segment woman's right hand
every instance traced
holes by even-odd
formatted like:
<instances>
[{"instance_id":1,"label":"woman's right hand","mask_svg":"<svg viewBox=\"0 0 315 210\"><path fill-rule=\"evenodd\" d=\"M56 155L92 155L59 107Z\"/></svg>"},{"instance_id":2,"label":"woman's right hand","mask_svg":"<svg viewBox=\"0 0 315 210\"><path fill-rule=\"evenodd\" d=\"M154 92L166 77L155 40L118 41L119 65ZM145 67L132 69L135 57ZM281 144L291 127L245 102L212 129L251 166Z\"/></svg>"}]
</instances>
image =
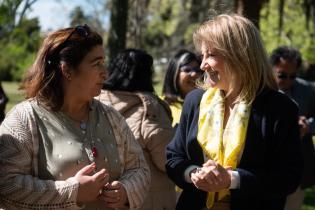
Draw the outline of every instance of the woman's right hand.
<instances>
[{"instance_id":1,"label":"woman's right hand","mask_svg":"<svg viewBox=\"0 0 315 210\"><path fill-rule=\"evenodd\" d=\"M96 200L104 186L108 183L109 179L109 175L106 170L107 169L102 169L98 172L93 175L89 175L95 170L96 166L95 163L91 163L91 164L84 167L79 171L78 171L74 177L79 183L79 187L77 197L77 201L78 203L82 203L94 201Z\"/></svg>"}]
</instances>

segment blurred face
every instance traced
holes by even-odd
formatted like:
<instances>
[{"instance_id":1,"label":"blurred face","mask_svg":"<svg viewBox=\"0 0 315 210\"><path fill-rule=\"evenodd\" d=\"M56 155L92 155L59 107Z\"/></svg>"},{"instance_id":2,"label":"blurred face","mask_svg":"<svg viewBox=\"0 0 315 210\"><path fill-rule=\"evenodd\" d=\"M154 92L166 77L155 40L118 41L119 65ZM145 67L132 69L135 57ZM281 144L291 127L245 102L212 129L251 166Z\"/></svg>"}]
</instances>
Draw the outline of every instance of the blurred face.
<instances>
[{"instance_id":1,"label":"blurred face","mask_svg":"<svg viewBox=\"0 0 315 210\"><path fill-rule=\"evenodd\" d=\"M206 82L212 87L215 87L221 90L223 90L227 92L229 88L229 85L230 77L225 70L224 66L224 62L225 62L222 56L218 54L213 50L209 49L209 48L204 42L201 47L202 58L202 62L200 68L207 74L207 78L208 78Z\"/></svg>"},{"instance_id":2,"label":"blurred face","mask_svg":"<svg viewBox=\"0 0 315 210\"><path fill-rule=\"evenodd\" d=\"M285 91L291 88L293 84L297 74L297 65L296 61L292 61L283 59L281 58L278 64L276 64L273 68L274 71L276 76L276 80L280 89Z\"/></svg>"},{"instance_id":3,"label":"blurred face","mask_svg":"<svg viewBox=\"0 0 315 210\"><path fill-rule=\"evenodd\" d=\"M181 67L179 71L180 71L178 77L178 84L180 93L183 98L191 91L196 88L196 79L197 79L202 75L202 71L200 69L199 64L197 61L193 61L188 64Z\"/></svg>"},{"instance_id":4,"label":"blurred face","mask_svg":"<svg viewBox=\"0 0 315 210\"><path fill-rule=\"evenodd\" d=\"M103 83L106 78L105 58L103 46L99 45L94 47L84 58L77 68L70 82L71 87L76 91L79 96L84 98L84 100L90 100L94 97L100 94Z\"/></svg>"}]
</instances>

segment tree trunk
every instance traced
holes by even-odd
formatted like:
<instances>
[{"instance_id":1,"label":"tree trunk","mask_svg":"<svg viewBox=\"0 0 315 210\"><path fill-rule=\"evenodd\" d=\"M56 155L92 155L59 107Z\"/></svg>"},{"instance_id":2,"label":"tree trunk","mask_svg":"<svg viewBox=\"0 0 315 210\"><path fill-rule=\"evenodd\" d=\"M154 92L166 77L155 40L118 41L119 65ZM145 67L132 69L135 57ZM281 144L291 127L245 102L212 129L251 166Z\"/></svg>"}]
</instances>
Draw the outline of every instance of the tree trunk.
<instances>
[{"instance_id":1,"label":"tree trunk","mask_svg":"<svg viewBox=\"0 0 315 210\"><path fill-rule=\"evenodd\" d=\"M109 58L110 61L117 55L120 50L125 49L126 43L127 22L128 14L128 0L112 0L112 6L110 19L111 23L111 27L110 27L108 40Z\"/></svg>"},{"instance_id":2,"label":"tree trunk","mask_svg":"<svg viewBox=\"0 0 315 210\"><path fill-rule=\"evenodd\" d=\"M151 0L135 0L133 4L134 5L129 7L134 11L130 11L131 15L129 13L129 17L132 23L131 25L129 21L129 26L133 27L128 29L130 33L131 32L134 42L134 47L139 49L143 48L143 29L145 29L147 23L146 16L147 18L148 6Z\"/></svg>"},{"instance_id":3,"label":"tree trunk","mask_svg":"<svg viewBox=\"0 0 315 210\"><path fill-rule=\"evenodd\" d=\"M190 23L200 23L206 21L208 15L210 4L211 1L207 0L191 0L191 9L190 7L189 15Z\"/></svg>"},{"instance_id":4,"label":"tree trunk","mask_svg":"<svg viewBox=\"0 0 315 210\"><path fill-rule=\"evenodd\" d=\"M241 14L251 20L255 25L259 30L260 9L261 10L263 3L267 0L235 0L236 13Z\"/></svg>"}]
</instances>

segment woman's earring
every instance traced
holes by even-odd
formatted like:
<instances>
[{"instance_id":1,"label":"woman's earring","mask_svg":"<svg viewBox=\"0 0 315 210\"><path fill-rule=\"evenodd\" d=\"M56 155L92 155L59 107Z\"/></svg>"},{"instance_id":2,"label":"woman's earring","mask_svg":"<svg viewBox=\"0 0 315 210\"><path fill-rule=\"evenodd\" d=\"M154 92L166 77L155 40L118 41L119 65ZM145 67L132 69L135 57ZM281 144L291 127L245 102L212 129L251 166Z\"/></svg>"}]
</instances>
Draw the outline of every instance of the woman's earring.
<instances>
[{"instance_id":1,"label":"woman's earring","mask_svg":"<svg viewBox=\"0 0 315 210\"><path fill-rule=\"evenodd\" d=\"M68 73L65 75L66 79L70 81L71 79L71 74Z\"/></svg>"}]
</instances>

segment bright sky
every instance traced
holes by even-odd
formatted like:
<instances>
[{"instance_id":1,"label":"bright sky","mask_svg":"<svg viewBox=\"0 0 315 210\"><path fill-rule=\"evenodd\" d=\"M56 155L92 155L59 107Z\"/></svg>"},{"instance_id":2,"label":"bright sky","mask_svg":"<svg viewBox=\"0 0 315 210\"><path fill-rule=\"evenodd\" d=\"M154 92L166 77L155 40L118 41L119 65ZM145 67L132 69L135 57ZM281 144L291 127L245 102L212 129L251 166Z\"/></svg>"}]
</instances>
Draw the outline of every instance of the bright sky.
<instances>
[{"instance_id":1,"label":"bright sky","mask_svg":"<svg viewBox=\"0 0 315 210\"><path fill-rule=\"evenodd\" d=\"M42 31L53 30L69 26L70 20L70 14L73 9L77 6L81 6L85 14L88 14L95 10L93 8L86 0L39 0L32 5L32 10L26 15L29 17L38 17L40 22L41 28ZM94 0L95 4L94 6L101 3L102 1L103 5L105 1Z\"/></svg>"}]
</instances>

